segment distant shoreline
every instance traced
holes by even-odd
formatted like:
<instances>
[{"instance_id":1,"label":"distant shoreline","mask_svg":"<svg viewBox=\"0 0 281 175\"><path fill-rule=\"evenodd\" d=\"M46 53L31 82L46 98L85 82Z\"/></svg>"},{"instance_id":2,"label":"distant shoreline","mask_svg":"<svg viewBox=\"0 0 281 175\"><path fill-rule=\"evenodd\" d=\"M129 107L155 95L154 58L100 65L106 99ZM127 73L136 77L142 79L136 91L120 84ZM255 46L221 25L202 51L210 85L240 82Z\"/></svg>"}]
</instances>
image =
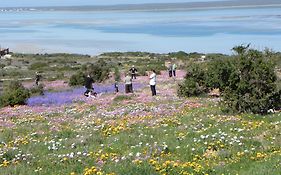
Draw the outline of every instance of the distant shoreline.
<instances>
[{"instance_id":1,"label":"distant shoreline","mask_svg":"<svg viewBox=\"0 0 281 175\"><path fill-rule=\"evenodd\" d=\"M224 1L202 2L196 2L174 3L165 3L137 4L118 5L102 6L67 6L33 7L0 7L0 12L5 12L34 11L38 12L39 11L78 11L83 12L83 11L87 12L91 11L95 12L106 11L150 11L173 11L196 10L209 10L220 9L253 8L272 8L276 7L277 8L281 7L281 3L280 0L270 0L266 2L257 0L239 0L237 1Z\"/></svg>"}]
</instances>

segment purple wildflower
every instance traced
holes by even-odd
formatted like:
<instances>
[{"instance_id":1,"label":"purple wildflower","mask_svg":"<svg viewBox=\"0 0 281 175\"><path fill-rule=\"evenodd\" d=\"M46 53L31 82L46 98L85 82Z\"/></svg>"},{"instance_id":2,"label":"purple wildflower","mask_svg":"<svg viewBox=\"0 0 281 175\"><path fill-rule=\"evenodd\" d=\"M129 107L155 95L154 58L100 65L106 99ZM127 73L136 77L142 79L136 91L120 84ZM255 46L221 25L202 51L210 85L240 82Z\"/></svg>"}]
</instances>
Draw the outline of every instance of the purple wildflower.
<instances>
[{"instance_id":1,"label":"purple wildflower","mask_svg":"<svg viewBox=\"0 0 281 175\"><path fill-rule=\"evenodd\" d=\"M30 106L44 106L57 105L70 104L76 102L85 102L87 98L83 95L86 89L84 87L80 87L71 90L59 92L45 92L43 96L36 96L32 97L27 100L27 105ZM110 85L94 84L94 88L95 92L100 93L111 93L115 92L115 90L114 85ZM135 90L144 87L144 86L145 85L136 83L132 85ZM120 91L124 91L124 84L122 84L118 86Z\"/></svg>"}]
</instances>

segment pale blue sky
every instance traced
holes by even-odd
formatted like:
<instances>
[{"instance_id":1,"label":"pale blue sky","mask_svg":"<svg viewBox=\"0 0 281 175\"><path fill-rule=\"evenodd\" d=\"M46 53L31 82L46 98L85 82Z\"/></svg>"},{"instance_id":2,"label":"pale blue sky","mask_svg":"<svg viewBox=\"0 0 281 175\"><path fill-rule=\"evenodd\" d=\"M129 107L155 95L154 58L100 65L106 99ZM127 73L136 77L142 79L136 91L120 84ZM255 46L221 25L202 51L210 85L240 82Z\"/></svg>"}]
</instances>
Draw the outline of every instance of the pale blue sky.
<instances>
[{"instance_id":1,"label":"pale blue sky","mask_svg":"<svg viewBox=\"0 0 281 175\"><path fill-rule=\"evenodd\" d=\"M21 7L40 6L62 6L81 5L105 5L124 4L133 4L152 3L166 3L185 2L193 2L212 1L218 1L216 0L153 0L155 1L149 0L0 0L0 7Z\"/></svg>"}]
</instances>

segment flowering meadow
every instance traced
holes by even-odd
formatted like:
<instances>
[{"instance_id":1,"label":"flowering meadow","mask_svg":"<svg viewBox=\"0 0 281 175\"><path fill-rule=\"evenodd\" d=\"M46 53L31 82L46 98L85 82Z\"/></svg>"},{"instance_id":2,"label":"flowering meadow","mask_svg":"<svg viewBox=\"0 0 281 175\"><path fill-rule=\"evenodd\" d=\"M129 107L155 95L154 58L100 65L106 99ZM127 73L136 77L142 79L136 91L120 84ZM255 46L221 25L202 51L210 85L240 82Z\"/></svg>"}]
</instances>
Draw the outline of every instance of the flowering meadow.
<instances>
[{"instance_id":1,"label":"flowering meadow","mask_svg":"<svg viewBox=\"0 0 281 175\"><path fill-rule=\"evenodd\" d=\"M56 92L44 92L44 95L36 96L32 97L27 100L27 105L30 106L37 106L41 105L45 106L56 105L70 104L76 102L85 102L86 100L83 95L87 88L81 87L77 88ZM105 85L95 84L94 87L94 91L98 93L99 94L107 93L111 93L115 92L114 86L112 85ZM140 88L144 86L142 85L144 84L136 83L135 82L134 87L135 90ZM120 91L124 91L124 84L120 84L119 87Z\"/></svg>"},{"instance_id":2,"label":"flowering meadow","mask_svg":"<svg viewBox=\"0 0 281 175\"><path fill-rule=\"evenodd\" d=\"M180 98L176 96L177 84L182 80L183 74L176 78L168 78L164 73L158 76L157 96L153 97L147 84L148 77L138 77L136 81L141 84L133 94L124 94L122 88L120 94L115 94L112 90L104 91L107 87L102 88L97 98L86 98L81 93L84 89L77 89L72 91L44 94L49 98L62 100L62 98L67 98L63 103L57 102L45 105L30 99L29 105L24 106L8 107L0 109L0 174L41 175L122 175L126 174L173 175L214 175L239 174L243 175L280 174L281 170L281 113L277 112L266 116L247 114L226 114L222 112L219 98L202 97L198 98Z\"/></svg>"}]
</instances>

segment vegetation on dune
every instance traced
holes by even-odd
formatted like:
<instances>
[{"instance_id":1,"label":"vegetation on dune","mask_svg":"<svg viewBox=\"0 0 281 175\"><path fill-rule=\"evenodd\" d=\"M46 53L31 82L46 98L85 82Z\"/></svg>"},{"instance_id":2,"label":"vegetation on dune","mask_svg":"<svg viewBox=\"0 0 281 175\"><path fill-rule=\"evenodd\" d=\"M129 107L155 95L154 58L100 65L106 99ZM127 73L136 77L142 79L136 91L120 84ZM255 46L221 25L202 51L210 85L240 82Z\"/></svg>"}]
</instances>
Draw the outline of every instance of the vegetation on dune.
<instances>
[{"instance_id":1,"label":"vegetation on dune","mask_svg":"<svg viewBox=\"0 0 281 175\"><path fill-rule=\"evenodd\" d=\"M12 81L4 91L3 95L0 96L0 106L9 106L7 105L13 106L18 105L22 105L26 104L26 100L30 97L30 93L28 89L24 88L20 82L18 81Z\"/></svg>"},{"instance_id":2,"label":"vegetation on dune","mask_svg":"<svg viewBox=\"0 0 281 175\"><path fill-rule=\"evenodd\" d=\"M9 118L6 122L10 124L10 128L2 126L0 134L1 141L0 148L0 169L2 174L49 174L85 175L96 174L169 174L174 175L183 174L211 175L222 174L250 174L254 175L269 174L279 174L281 167L280 128L281 130L280 113L273 114L266 116L243 114L244 115L226 115L222 113L217 102L207 98L190 99L189 103L180 99L168 102L166 98L159 98L157 102L144 103L138 100L133 104L122 105L127 97L117 96L115 100L121 103L115 111L112 107L116 102L108 105L96 106L92 104L74 105L67 106L59 111L53 111L47 110L38 114L36 111L24 110L14 117ZM130 99L136 100L132 95Z\"/></svg>"},{"instance_id":3,"label":"vegetation on dune","mask_svg":"<svg viewBox=\"0 0 281 175\"><path fill-rule=\"evenodd\" d=\"M78 72L70 77L70 83L69 81L70 86L84 85L84 80L87 75L90 75L93 79L94 82L101 82L107 79L108 79L110 71L110 65L108 65L103 59L100 60L93 64L94 63L88 63L84 64Z\"/></svg>"},{"instance_id":4,"label":"vegetation on dune","mask_svg":"<svg viewBox=\"0 0 281 175\"><path fill-rule=\"evenodd\" d=\"M197 96L206 93L215 88L219 89L222 95L224 105L230 110L236 112L250 112L263 114L275 109L280 109L281 105L281 89L278 89L277 83L278 83L274 65L271 58L273 56L266 52L262 52L247 48L250 46L238 46L232 49L235 50L237 54L231 58L217 59L201 64L195 64L188 70L185 81L179 85L178 95L183 96Z\"/></svg>"},{"instance_id":5,"label":"vegetation on dune","mask_svg":"<svg viewBox=\"0 0 281 175\"><path fill-rule=\"evenodd\" d=\"M14 78L34 75L34 71L43 70L46 79L59 79L70 80L71 85L83 85L85 74L90 74L96 82L101 82L112 75L117 82L132 65L137 67L139 75L146 75L146 71L152 68L166 71L165 62L176 62L180 68L187 68L186 77L166 78L167 74L158 75L157 88L159 95L151 97L149 86L143 86L139 88L134 84L135 93L131 95L122 94L123 89L120 85L120 94L114 94L113 84L108 84L104 86L96 86L95 90L106 89L111 93L101 95L94 99L83 97L84 88L80 88L76 91L66 91L46 94L40 100L47 97L52 101L59 100L54 104L47 105L45 100L38 106L35 97L30 106L25 105L17 106L25 103L30 94L39 94L44 91L42 84L29 90L25 89L20 82L14 82L4 87L8 90L1 98L0 104L14 106L0 109L0 174L15 174L28 175L33 174L48 175L52 174L69 175L113 175L134 174L177 175L211 175L234 174L247 175L280 174L281 170L281 112L269 109L278 109L280 102L280 77L277 76L281 68L280 55L267 49L263 52L250 49L246 46L237 46L235 55L188 53L180 52L165 54L153 54L144 52L108 53L95 57L83 55L61 54L28 55L16 54L14 60L3 60L4 69L0 70L0 78ZM206 95L209 91L218 88L222 96L218 98L213 98ZM14 75L8 73L11 69L11 65L19 68ZM136 81L146 82L148 77L137 77ZM225 106L234 113L225 113ZM184 71L178 71L182 75ZM24 70L26 74L22 75Z\"/></svg>"}]
</instances>

